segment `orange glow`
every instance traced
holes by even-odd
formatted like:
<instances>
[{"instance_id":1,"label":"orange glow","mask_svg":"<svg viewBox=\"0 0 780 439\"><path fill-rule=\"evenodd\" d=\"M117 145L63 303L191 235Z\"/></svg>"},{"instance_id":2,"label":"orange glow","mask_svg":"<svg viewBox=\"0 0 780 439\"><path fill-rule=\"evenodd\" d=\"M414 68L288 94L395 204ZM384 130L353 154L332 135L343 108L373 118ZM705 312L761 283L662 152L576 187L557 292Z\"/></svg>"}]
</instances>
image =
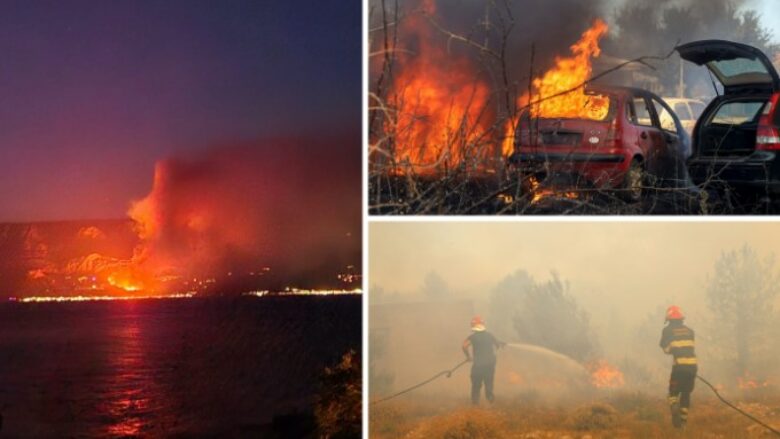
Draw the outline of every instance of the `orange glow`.
<instances>
[{"instance_id":1,"label":"orange glow","mask_svg":"<svg viewBox=\"0 0 780 439\"><path fill-rule=\"evenodd\" d=\"M621 371L604 360L598 360L586 366L591 374L591 382L595 387L602 388L616 388L621 387L625 384L624 380L624 376Z\"/></svg>"},{"instance_id":2,"label":"orange glow","mask_svg":"<svg viewBox=\"0 0 780 439\"><path fill-rule=\"evenodd\" d=\"M770 385L768 381L762 381L755 378L751 374L747 373L744 377L737 377L738 385L739 389L755 389L768 387Z\"/></svg>"},{"instance_id":3,"label":"orange glow","mask_svg":"<svg viewBox=\"0 0 780 439\"><path fill-rule=\"evenodd\" d=\"M483 159L489 155L488 148L478 146L480 140L486 133L489 123L485 114L489 93L489 87L478 78L477 72L468 58L447 53L446 41L435 38L437 32L424 16L436 14L433 0L423 0L423 13L408 17L402 24L403 34L411 36L419 44L413 57L399 55L400 70L393 82L390 100L397 110L397 116L388 120L384 130L394 135L395 161L410 163L416 172L433 172L437 168L452 167L466 160Z\"/></svg>"},{"instance_id":4,"label":"orange glow","mask_svg":"<svg viewBox=\"0 0 780 439\"><path fill-rule=\"evenodd\" d=\"M517 385L521 385L525 384L525 380L523 378L519 373L512 371L510 371L508 377L509 383Z\"/></svg>"},{"instance_id":5,"label":"orange glow","mask_svg":"<svg viewBox=\"0 0 780 439\"><path fill-rule=\"evenodd\" d=\"M129 261L124 261L118 266L111 269L106 279L109 285L123 290L127 292L150 291L154 290L155 282L154 276L146 272L139 267L134 259Z\"/></svg>"},{"instance_id":6,"label":"orange glow","mask_svg":"<svg viewBox=\"0 0 780 439\"><path fill-rule=\"evenodd\" d=\"M530 189L530 193L532 196L530 202L532 204L537 204L542 201L549 198L556 198L561 199L574 200L578 198L579 194L573 191L557 191L556 189L547 187L542 187L540 182L533 176L529 177Z\"/></svg>"},{"instance_id":7,"label":"orange glow","mask_svg":"<svg viewBox=\"0 0 780 439\"><path fill-rule=\"evenodd\" d=\"M603 120L609 115L609 97L601 95L586 94L583 83L592 77L592 61L601 55L599 40L608 33L608 25L602 20L598 19L582 35L579 41L570 47L571 57L556 57L554 67L532 81L533 100L527 94L520 97L517 103L520 109L530 105L530 113L532 117L547 118L565 118ZM511 119L506 122L504 139L502 143L502 154L509 155L513 150L517 119Z\"/></svg>"},{"instance_id":8,"label":"orange glow","mask_svg":"<svg viewBox=\"0 0 780 439\"><path fill-rule=\"evenodd\" d=\"M155 299L179 299L196 297L194 293L178 293L180 294L160 295L126 295L104 296L33 296L21 298L11 298L13 302L32 303L59 302L79 302L102 301L123 301L132 300Z\"/></svg>"},{"instance_id":9,"label":"orange glow","mask_svg":"<svg viewBox=\"0 0 780 439\"><path fill-rule=\"evenodd\" d=\"M106 237L105 233L98 228L94 226L90 226L88 227L84 227L79 230L78 235L80 238L95 239L105 239Z\"/></svg>"},{"instance_id":10,"label":"orange glow","mask_svg":"<svg viewBox=\"0 0 780 439\"><path fill-rule=\"evenodd\" d=\"M591 77L592 71L592 59L600 56L599 40L608 32L608 25L601 19L595 21L591 28L584 32L580 40L571 47L572 57L557 57L553 68L547 71L542 77L534 79L533 86L536 95L534 101L541 101L531 106L531 113L534 117L557 118L570 118L602 120L607 116L609 100L604 96L598 96L586 95L584 88L579 86ZM574 91L565 93L573 89Z\"/></svg>"},{"instance_id":11,"label":"orange glow","mask_svg":"<svg viewBox=\"0 0 780 439\"><path fill-rule=\"evenodd\" d=\"M362 289L358 288L351 290L332 290L324 289L320 290L314 289L300 289L291 287L287 287L284 291L278 292L272 292L268 290L254 291L243 294L246 296L262 297L270 295L281 296L320 296L343 295L357 295L362 294Z\"/></svg>"}]
</instances>

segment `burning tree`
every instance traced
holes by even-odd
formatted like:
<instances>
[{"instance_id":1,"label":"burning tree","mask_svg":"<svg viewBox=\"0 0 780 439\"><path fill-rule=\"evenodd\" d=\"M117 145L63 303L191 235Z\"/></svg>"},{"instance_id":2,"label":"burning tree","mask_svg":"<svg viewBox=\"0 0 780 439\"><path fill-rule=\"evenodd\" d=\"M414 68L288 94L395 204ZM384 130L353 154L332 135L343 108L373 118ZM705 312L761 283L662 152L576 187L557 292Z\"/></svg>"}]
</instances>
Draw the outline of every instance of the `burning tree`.
<instances>
[{"instance_id":1,"label":"burning tree","mask_svg":"<svg viewBox=\"0 0 780 439\"><path fill-rule=\"evenodd\" d=\"M715 317L713 332L717 337L714 343L723 360L731 363L734 377L744 377L760 363L762 351L768 349L768 343L772 336L770 325L775 316L773 305L780 290L777 285L778 277L773 256L761 259L752 248L746 245L740 249L722 253L714 267L714 273L707 288L707 296L709 307ZM775 354L765 358L776 358Z\"/></svg>"}]
</instances>

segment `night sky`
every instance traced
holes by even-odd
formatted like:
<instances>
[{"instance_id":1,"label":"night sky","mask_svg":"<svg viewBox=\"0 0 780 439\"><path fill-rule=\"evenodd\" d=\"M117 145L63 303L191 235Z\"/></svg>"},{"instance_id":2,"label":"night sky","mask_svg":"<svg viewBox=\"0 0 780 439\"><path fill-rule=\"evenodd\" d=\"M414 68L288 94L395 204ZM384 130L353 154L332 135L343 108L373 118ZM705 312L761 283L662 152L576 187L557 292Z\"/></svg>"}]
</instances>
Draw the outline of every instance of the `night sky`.
<instances>
[{"instance_id":1,"label":"night sky","mask_svg":"<svg viewBox=\"0 0 780 439\"><path fill-rule=\"evenodd\" d=\"M155 162L165 157L190 154L225 142L329 134L359 133L360 115L361 1L186 1L17 1L0 3L0 176L0 222L11 222L124 217L131 200L143 197L151 188ZM360 155L360 143L335 153Z\"/></svg>"}]
</instances>

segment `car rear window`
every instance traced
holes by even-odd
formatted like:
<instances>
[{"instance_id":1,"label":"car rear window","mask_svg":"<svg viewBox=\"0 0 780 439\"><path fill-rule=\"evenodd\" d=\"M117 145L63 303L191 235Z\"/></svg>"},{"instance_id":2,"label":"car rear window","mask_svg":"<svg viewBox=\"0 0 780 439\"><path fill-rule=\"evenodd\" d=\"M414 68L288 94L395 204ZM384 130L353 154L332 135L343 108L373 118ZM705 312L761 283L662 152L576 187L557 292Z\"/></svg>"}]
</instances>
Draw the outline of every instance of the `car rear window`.
<instances>
[{"instance_id":1,"label":"car rear window","mask_svg":"<svg viewBox=\"0 0 780 439\"><path fill-rule=\"evenodd\" d=\"M757 102L727 102L720 106L710 121L710 124L737 125L751 122L757 119L759 113L763 108L765 104L763 101Z\"/></svg>"},{"instance_id":2,"label":"car rear window","mask_svg":"<svg viewBox=\"0 0 780 439\"><path fill-rule=\"evenodd\" d=\"M537 117L541 119L575 119L599 121L608 121L613 118L615 111L615 100L614 96L607 94L601 94L594 91L586 90L584 94L576 98L570 98L567 94L546 100L539 108L535 107L529 112L524 112L523 117Z\"/></svg>"},{"instance_id":3,"label":"car rear window","mask_svg":"<svg viewBox=\"0 0 780 439\"><path fill-rule=\"evenodd\" d=\"M757 59L739 58L726 60L714 61L708 63L718 75L722 76L721 80L727 85L738 85L743 83L758 82L767 82L771 81L767 68L762 62Z\"/></svg>"}]
</instances>

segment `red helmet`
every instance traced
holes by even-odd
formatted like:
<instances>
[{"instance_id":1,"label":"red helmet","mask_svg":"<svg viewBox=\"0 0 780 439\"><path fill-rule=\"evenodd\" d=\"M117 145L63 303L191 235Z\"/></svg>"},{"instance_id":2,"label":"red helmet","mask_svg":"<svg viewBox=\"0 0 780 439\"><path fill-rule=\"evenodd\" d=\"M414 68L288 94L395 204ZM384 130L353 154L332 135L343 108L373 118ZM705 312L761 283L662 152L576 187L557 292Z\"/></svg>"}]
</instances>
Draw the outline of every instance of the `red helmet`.
<instances>
[{"instance_id":1,"label":"red helmet","mask_svg":"<svg viewBox=\"0 0 780 439\"><path fill-rule=\"evenodd\" d=\"M678 306L672 305L673 306L669 306L666 312L666 319L667 321L674 320L681 320L685 318L681 310Z\"/></svg>"},{"instance_id":2,"label":"red helmet","mask_svg":"<svg viewBox=\"0 0 780 439\"><path fill-rule=\"evenodd\" d=\"M484 321L480 316L476 316L471 319L471 329L477 331L483 331L485 330Z\"/></svg>"}]
</instances>

